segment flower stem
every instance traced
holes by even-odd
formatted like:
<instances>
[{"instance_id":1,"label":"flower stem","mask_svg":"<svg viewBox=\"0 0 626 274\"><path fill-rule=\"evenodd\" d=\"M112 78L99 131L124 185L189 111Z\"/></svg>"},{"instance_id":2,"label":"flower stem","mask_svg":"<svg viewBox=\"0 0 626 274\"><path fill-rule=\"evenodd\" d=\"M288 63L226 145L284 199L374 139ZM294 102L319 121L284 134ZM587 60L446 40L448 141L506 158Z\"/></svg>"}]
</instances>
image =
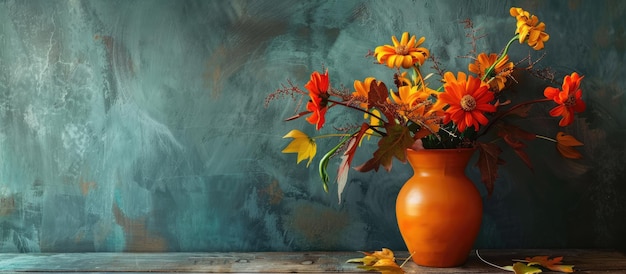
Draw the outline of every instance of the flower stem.
<instances>
[{"instance_id":1,"label":"flower stem","mask_svg":"<svg viewBox=\"0 0 626 274\"><path fill-rule=\"evenodd\" d=\"M480 256L479 251L478 249L475 251L477 256L480 260L486 264L487 264L493 267L503 270L509 271L511 270L504 267L494 264L488 261L487 261Z\"/></svg>"},{"instance_id":2,"label":"flower stem","mask_svg":"<svg viewBox=\"0 0 626 274\"><path fill-rule=\"evenodd\" d=\"M311 139L330 138L328 137L344 137L352 135L350 134L345 134L337 133L335 134L328 134L322 135L311 137Z\"/></svg>"},{"instance_id":3,"label":"flower stem","mask_svg":"<svg viewBox=\"0 0 626 274\"><path fill-rule=\"evenodd\" d=\"M476 138L478 138L488 132L489 130L498 120L514 111L515 110L527 105L544 102L552 101L553 100L548 98L544 98L542 99L538 99L525 102L516 105L505 111L500 113L493 119L478 133Z\"/></svg>"},{"instance_id":4,"label":"flower stem","mask_svg":"<svg viewBox=\"0 0 626 274\"><path fill-rule=\"evenodd\" d=\"M541 139L549 141L556 143L557 143L557 140L556 140L552 138L541 135L535 135L535 137Z\"/></svg>"},{"instance_id":5,"label":"flower stem","mask_svg":"<svg viewBox=\"0 0 626 274\"><path fill-rule=\"evenodd\" d=\"M337 101L330 99L327 101L335 104L340 105L357 110L368 114L382 121L384 121L381 117L369 111L368 110L353 106L344 102Z\"/></svg>"},{"instance_id":6,"label":"flower stem","mask_svg":"<svg viewBox=\"0 0 626 274\"><path fill-rule=\"evenodd\" d=\"M507 44L503 50L500 55L497 59L485 72L485 73L482 78L481 81L485 81L486 78L492 73L496 66L504 57L507 54L510 47L513 42L519 39L519 34L517 35L515 35Z\"/></svg>"}]
</instances>

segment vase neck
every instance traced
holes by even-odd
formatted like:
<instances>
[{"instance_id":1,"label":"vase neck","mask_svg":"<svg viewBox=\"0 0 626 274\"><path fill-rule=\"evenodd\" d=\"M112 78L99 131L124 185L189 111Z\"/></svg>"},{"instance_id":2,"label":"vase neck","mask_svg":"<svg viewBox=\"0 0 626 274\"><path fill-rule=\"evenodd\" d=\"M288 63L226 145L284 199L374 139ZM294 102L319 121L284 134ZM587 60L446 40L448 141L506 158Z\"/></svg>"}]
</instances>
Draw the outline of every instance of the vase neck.
<instances>
[{"instance_id":1,"label":"vase neck","mask_svg":"<svg viewBox=\"0 0 626 274\"><path fill-rule=\"evenodd\" d=\"M407 149L407 158L414 171L415 175L420 176L429 176L434 173L447 175L460 174L464 174L465 168L474 152L476 149L433 149L415 150Z\"/></svg>"}]
</instances>

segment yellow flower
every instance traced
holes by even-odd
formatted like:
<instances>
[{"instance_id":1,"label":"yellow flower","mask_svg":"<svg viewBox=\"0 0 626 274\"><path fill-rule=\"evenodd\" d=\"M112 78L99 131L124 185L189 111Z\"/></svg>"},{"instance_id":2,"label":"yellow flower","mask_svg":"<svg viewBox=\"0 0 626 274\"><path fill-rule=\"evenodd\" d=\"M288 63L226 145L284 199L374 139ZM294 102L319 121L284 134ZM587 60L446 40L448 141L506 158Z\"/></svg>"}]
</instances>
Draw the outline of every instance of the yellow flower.
<instances>
[{"instance_id":1,"label":"yellow flower","mask_svg":"<svg viewBox=\"0 0 626 274\"><path fill-rule=\"evenodd\" d=\"M528 45L532 47L536 50L544 49L544 42L548 41L549 35L545 31L545 25L543 22L539 22L539 19L534 15L528 14L530 13L520 8L512 7L510 10L510 15L516 18L517 22L517 28L515 33L519 35L519 40L520 44L527 40Z\"/></svg>"},{"instance_id":2,"label":"yellow flower","mask_svg":"<svg viewBox=\"0 0 626 274\"><path fill-rule=\"evenodd\" d=\"M434 90L424 86L424 87L407 85L403 86L400 86L397 93L391 90L390 94L391 100L387 99L390 103L394 103L399 106L398 113L407 119L419 124L425 130L421 133L427 134L439 131L439 119L443 116L442 109L436 108L432 101L428 99L433 95L439 93Z\"/></svg>"},{"instance_id":3,"label":"yellow flower","mask_svg":"<svg viewBox=\"0 0 626 274\"><path fill-rule=\"evenodd\" d=\"M298 130L294 129L282 137L285 138L295 138L286 148L282 150L282 153L297 153L297 163L299 163L303 160L308 158L307 168L316 154L316 145L315 140L310 137L304 133Z\"/></svg>"},{"instance_id":4,"label":"yellow flower","mask_svg":"<svg viewBox=\"0 0 626 274\"><path fill-rule=\"evenodd\" d=\"M400 41L394 36L392 36L393 45L388 45L378 46L375 50L374 55L380 64L385 64L390 68L409 68L417 63L421 66L429 55L428 49L419 46L425 41L425 36L416 41L415 34L409 38L409 32L404 32Z\"/></svg>"},{"instance_id":5,"label":"yellow flower","mask_svg":"<svg viewBox=\"0 0 626 274\"><path fill-rule=\"evenodd\" d=\"M374 127L382 125L381 121L378 117L382 116L381 115L380 111L376 110L378 109L374 109L370 112L374 115L370 115L366 113L364 115L364 119L370 119L370 121L369 125L373 126ZM368 128L370 129L367 129L361 141L367 136L367 138L369 141L371 137L374 133L374 131L372 128Z\"/></svg>"},{"instance_id":6,"label":"yellow flower","mask_svg":"<svg viewBox=\"0 0 626 274\"><path fill-rule=\"evenodd\" d=\"M497 92L502 90L504 87L508 76L512 73L514 66L513 62L508 62L509 60L508 55L504 55L504 56L495 66L491 72L485 79L490 86L490 89ZM484 53L480 53L477 57L476 61L474 63L470 63L468 67L469 71L478 75L482 80L489 68L496 62L498 58L497 54L493 53L488 56Z\"/></svg>"},{"instance_id":7,"label":"yellow flower","mask_svg":"<svg viewBox=\"0 0 626 274\"><path fill-rule=\"evenodd\" d=\"M390 96L394 103L401 106L401 114L404 114L405 111L410 109L420 102L428 98L428 94L424 93L418 91L418 86L406 85L398 87L398 92L390 91Z\"/></svg>"}]
</instances>

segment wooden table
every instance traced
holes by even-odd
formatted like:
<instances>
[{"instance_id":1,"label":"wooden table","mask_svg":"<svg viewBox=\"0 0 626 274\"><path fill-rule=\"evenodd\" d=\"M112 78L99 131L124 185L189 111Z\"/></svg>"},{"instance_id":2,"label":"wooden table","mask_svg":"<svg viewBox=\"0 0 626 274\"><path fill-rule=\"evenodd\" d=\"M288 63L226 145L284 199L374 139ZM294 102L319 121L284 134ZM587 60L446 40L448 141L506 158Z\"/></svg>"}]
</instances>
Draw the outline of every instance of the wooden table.
<instances>
[{"instance_id":1,"label":"wooden table","mask_svg":"<svg viewBox=\"0 0 626 274\"><path fill-rule=\"evenodd\" d=\"M8 253L0 254L0 272L154 272L158 273L177 272L221 273L330 273L334 272L353 273L370 273L357 268L357 264L346 263L347 259L362 257L358 252L253 252L251 253L38 253L18 254ZM576 273L626 273L626 254L617 251L607 250L480 250L481 257L498 265L512 265L512 260L541 255L564 256L563 264L574 264ZM436 268L420 267L409 261L403 268L407 273L511 273L489 266L478 259L473 252L466 264L455 268ZM396 258L407 257L407 252L396 252Z\"/></svg>"}]
</instances>

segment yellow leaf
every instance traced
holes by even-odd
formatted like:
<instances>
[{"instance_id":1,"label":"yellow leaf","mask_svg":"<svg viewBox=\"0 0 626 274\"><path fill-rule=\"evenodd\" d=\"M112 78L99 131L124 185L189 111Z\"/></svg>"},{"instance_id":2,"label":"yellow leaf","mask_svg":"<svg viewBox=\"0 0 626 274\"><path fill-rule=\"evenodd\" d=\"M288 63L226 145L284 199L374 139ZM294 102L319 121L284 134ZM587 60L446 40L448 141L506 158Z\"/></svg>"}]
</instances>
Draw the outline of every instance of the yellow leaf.
<instances>
[{"instance_id":1,"label":"yellow leaf","mask_svg":"<svg viewBox=\"0 0 626 274\"><path fill-rule=\"evenodd\" d=\"M307 168L316 154L316 144L314 140L304 133L298 130L293 129L282 138L291 138L295 139L291 141L286 148L282 150L282 153L297 153L297 163L299 163L303 160L308 158Z\"/></svg>"},{"instance_id":2,"label":"yellow leaf","mask_svg":"<svg viewBox=\"0 0 626 274\"><path fill-rule=\"evenodd\" d=\"M372 266L377 264L381 264L383 265L393 263L393 265L397 265L395 262L395 258L393 252L389 249L383 247L381 251L369 252L362 252L365 256L361 258L350 259L346 262L351 263L361 263L367 266Z\"/></svg>"},{"instance_id":3,"label":"yellow leaf","mask_svg":"<svg viewBox=\"0 0 626 274\"><path fill-rule=\"evenodd\" d=\"M542 272L542 270L538 268L524 264L525 263L516 262L513 266L512 268L515 274L534 274Z\"/></svg>"},{"instance_id":4,"label":"yellow leaf","mask_svg":"<svg viewBox=\"0 0 626 274\"><path fill-rule=\"evenodd\" d=\"M557 143L557 149L562 156L567 158L574 159L581 159L582 155L575 149L573 147L584 145L572 136L562 132L558 132L556 137Z\"/></svg>"},{"instance_id":5,"label":"yellow leaf","mask_svg":"<svg viewBox=\"0 0 626 274\"><path fill-rule=\"evenodd\" d=\"M374 265L378 259L376 257L372 256L365 256L361 258L355 258L347 260L347 263L362 263L363 265L370 266Z\"/></svg>"},{"instance_id":6,"label":"yellow leaf","mask_svg":"<svg viewBox=\"0 0 626 274\"><path fill-rule=\"evenodd\" d=\"M373 256L374 256L379 259L386 259L395 260L395 259L393 251L387 248L382 248L382 250L380 251L376 251L370 254Z\"/></svg>"},{"instance_id":7,"label":"yellow leaf","mask_svg":"<svg viewBox=\"0 0 626 274\"><path fill-rule=\"evenodd\" d=\"M394 259L381 259L377 261L373 266L379 267L380 266L398 266Z\"/></svg>"},{"instance_id":8,"label":"yellow leaf","mask_svg":"<svg viewBox=\"0 0 626 274\"><path fill-rule=\"evenodd\" d=\"M547 268L551 270L561 272L568 273L572 273L574 272L573 267L575 266L571 265L553 265L555 266L547 267Z\"/></svg>"}]
</instances>

